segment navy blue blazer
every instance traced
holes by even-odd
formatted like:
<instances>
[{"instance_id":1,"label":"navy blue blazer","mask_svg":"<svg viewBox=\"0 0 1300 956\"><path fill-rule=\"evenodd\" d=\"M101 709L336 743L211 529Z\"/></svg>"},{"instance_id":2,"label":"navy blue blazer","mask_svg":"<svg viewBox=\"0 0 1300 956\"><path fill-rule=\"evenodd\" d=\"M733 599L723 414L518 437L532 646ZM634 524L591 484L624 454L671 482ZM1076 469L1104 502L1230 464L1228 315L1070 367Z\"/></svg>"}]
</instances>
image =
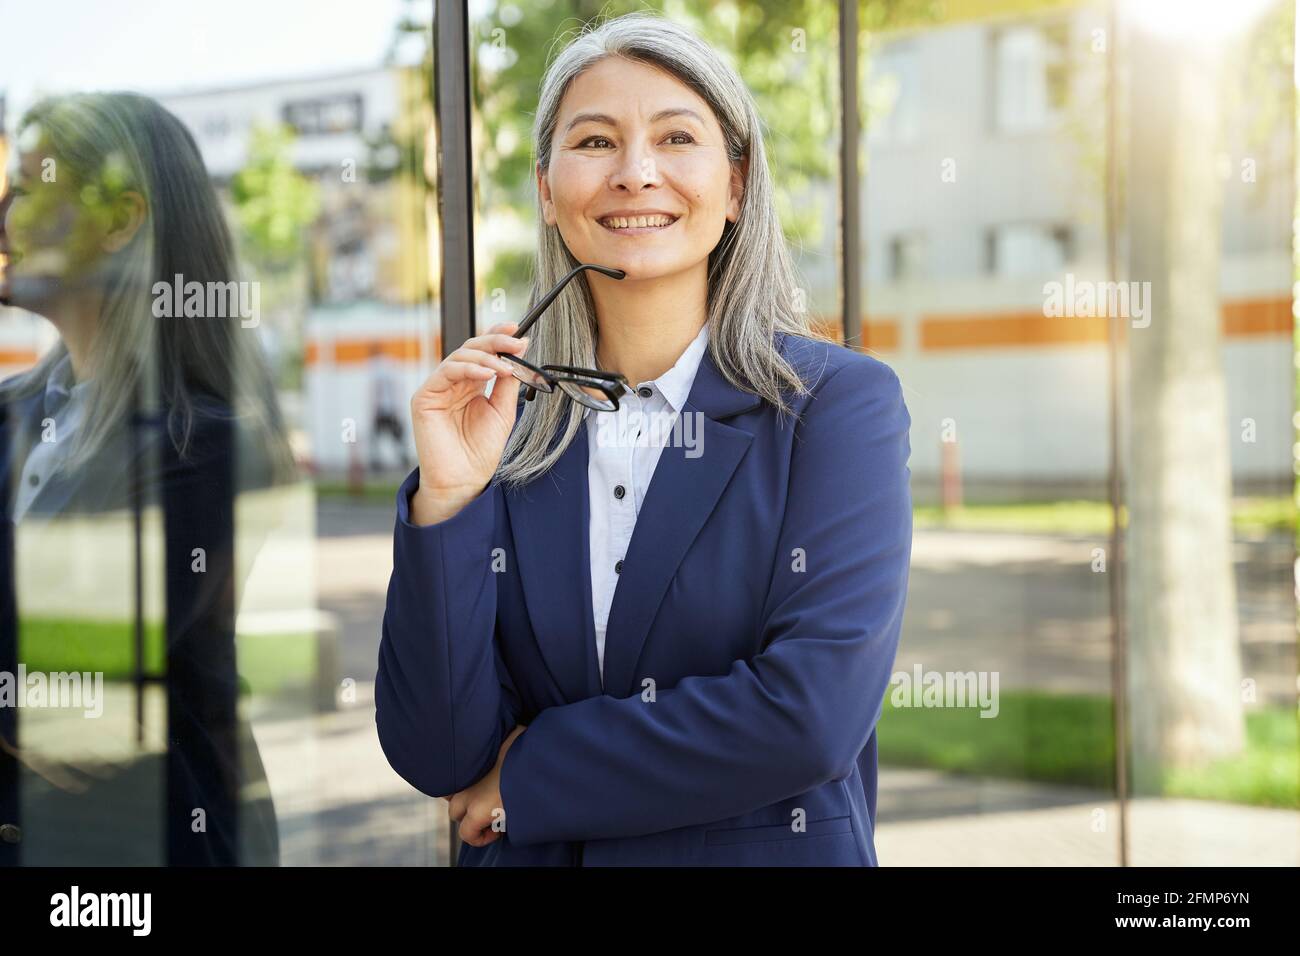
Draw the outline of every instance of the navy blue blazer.
<instances>
[{"instance_id":1,"label":"navy blue blazer","mask_svg":"<svg viewBox=\"0 0 1300 956\"><path fill-rule=\"evenodd\" d=\"M672 444L663 451L637 520L612 603L606 640L604 691L597 670L588 549L588 430L584 428L549 473L514 491L493 482L453 518L424 528L410 524L409 497L418 486L418 468L398 490L394 553L376 680L376 722L381 745L395 771L426 795L445 796L470 786L491 770L504 737L519 723L528 727L510 748L500 774L506 833L484 848L462 845L461 865L876 865L877 726L899 642L911 554L910 418L896 373L866 354L818 340L778 333L776 343L813 389L794 404L799 423L727 382L706 352L684 411L701 413L702 455Z\"/></svg>"}]
</instances>

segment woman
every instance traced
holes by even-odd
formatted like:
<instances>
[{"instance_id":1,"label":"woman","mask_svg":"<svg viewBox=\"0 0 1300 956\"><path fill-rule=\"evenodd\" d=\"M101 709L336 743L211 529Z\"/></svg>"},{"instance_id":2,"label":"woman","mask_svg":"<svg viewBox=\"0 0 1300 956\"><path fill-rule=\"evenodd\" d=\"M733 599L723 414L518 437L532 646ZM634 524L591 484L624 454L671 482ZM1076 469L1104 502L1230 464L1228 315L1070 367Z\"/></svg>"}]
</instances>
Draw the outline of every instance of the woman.
<instances>
[{"instance_id":1,"label":"woman","mask_svg":"<svg viewBox=\"0 0 1300 956\"><path fill-rule=\"evenodd\" d=\"M875 865L876 724L894 659L905 598L911 537L909 415L895 373L871 357L816 339L791 305L796 284L778 226L757 111L739 77L698 36L655 15L616 18L577 37L552 63L543 82L535 127L540 224L537 290L547 290L578 263L600 264L571 283L524 339L508 324L470 339L441 363L411 401L419 464L398 493L394 559L376 685L378 733L392 767L425 794L448 797L463 840L461 864ZM560 387L521 404L517 362L499 356L620 373L626 381L617 412L598 411Z\"/></svg>"},{"instance_id":2,"label":"woman","mask_svg":"<svg viewBox=\"0 0 1300 956\"><path fill-rule=\"evenodd\" d=\"M45 317L60 339L32 369L0 384L0 475L4 480L0 549L0 671L56 659L61 670L92 671L117 658L78 634L52 652L14 580L33 582L47 607L51 593L80 616L115 599L126 605L119 618L148 613L131 602L138 543L123 516L160 508L161 526L146 523L142 534L162 536L164 568L146 568L140 598L162 593L165 614L160 683L165 689L165 728L126 713L131 695L110 696L104 722L86 721L51 744L48 733L23 733L15 712L0 713L0 825L8 826L0 863L275 863L279 852L273 810L264 795L265 777L246 721L239 720L234 635L237 583L234 503L237 492L290 480L294 472L271 381L252 330L238 314L199 308L168 316L158 295L178 277L204 288L236 289L234 245L194 140L179 121L151 99L129 94L81 94L52 98L35 105L18 126L18 172L0 199L0 301ZM69 543L88 542L95 559L93 572L63 549ZM133 694L149 696L152 655L147 653ZM156 749L144 739L164 731L167 742ZM109 620L126 638L130 621ZM51 581L38 569L57 568Z\"/></svg>"}]
</instances>

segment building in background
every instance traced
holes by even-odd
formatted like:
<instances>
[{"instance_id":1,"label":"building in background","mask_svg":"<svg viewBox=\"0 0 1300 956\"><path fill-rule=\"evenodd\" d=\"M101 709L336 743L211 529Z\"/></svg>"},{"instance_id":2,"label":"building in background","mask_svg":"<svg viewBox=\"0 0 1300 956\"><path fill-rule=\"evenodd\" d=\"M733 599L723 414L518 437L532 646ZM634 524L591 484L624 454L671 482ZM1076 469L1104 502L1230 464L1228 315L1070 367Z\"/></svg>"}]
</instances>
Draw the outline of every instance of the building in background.
<instances>
[{"instance_id":1,"label":"building in background","mask_svg":"<svg viewBox=\"0 0 1300 956\"><path fill-rule=\"evenodd\" d=\"M918 503L937 500L944 422L955 421L967 500L1082 495L1104 499L1109 429L1106 318L1045 317L1045 283L1106 279L1104 164L1104 19L1098 8L1076 7L1040 15L972 21L877 36L870 57L864 207L865 275L864 343L899 372L913 419L911 466ZM1221 277L1223 352L1232 435L1253 419L1255 440L1231 442L1234 489L1289 494L1292 480L1292 141L1287 109L1281 110L1262 142L1249 128L1261 104L1247 95L1233 115L1221 161L1224 195ZM835 264L835 250L828 249L811 261ZM812 276L834 292L835 275ZM823 199L833 207L837 198L832 185Z\"/></svg>"}]
</instances>

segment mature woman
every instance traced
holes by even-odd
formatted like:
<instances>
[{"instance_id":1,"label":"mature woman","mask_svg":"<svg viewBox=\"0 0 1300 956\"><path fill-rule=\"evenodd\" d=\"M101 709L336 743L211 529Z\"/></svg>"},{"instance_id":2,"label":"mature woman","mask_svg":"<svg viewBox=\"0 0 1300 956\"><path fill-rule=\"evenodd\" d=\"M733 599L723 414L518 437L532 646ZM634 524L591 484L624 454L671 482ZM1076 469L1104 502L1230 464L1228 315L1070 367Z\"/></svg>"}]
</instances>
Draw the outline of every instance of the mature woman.
<instances>
[{"instance_id":1,"label":"mature woman","mask_svg":"<svg viewBox=\"0 0 1300 956\"><path fill-rule=\"evenodd\" d=\"M133 699L165 687L164 714L140 724L129 694L110 695L102 720L64 724L58 735L31 732L49 720L6 710L0 719L0 863L146 863L219 864L276 862L278 838L256 747L239 713L234 634L237 584L234 503L237 492L291 479L293 468L269 374L243 315L192 309L163 318L155 292L176 280L224 289L236 279L234 246L194 140L177 119L148 97L104 93L61 96L37 103L18 126L18 170L0 200L0 301L45 317L58 332L58 341L31 370L0 383L0 672L53 659L69 671L97 670L131 639L126 620L86 621L87 607L117 600L130 609L138 545L124 516L160 509L164 568L142 565L141 595L162 591L165 614L160 675L146 657ZM53 650L14 584L24 578L76 617ZM68 543L87 543L93 563L66 551Z\"/></svg>"},{"instance_id":2,"label":"mature woman","mask_svg":"<svg viewBox=\"0 0 1300 956\"><path fill-rule=\"evenodd\" d=\"M869 356L815 338L794 305L797 285L777 221L758 113L737 73L693 33L657 16L636 13L582 32L554 59L543 82L534 131L540 220L535 303L578 264L586 265L523 338L508 324L468 340L441 363L411 401L420 464L398 491L394 560L379 659L376 721L392 767L427 795L447 796L464 843L461 864L875 865L876 729L899 637L910 557L909 418L895 373Z\"/></svg>"}]
</instances>

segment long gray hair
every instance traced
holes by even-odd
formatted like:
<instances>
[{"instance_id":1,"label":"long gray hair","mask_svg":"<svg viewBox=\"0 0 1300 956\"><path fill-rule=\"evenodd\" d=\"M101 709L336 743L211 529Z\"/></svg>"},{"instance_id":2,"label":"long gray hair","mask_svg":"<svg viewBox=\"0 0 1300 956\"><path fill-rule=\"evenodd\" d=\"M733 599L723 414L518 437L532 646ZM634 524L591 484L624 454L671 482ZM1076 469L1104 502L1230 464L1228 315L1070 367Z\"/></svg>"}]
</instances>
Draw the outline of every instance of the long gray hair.
<instances>
[{"instance_id":1,"label":"long gray hair","mask_svg":"<svg viewBox=\"0 0 1300 956\"><path fill-rule=\"evenodd\" d=\"M737 221L725 223L721 239L709 257L707 301L708 351L716 367L732 385L766 400L784 414L791 412L782 391L807 394L807 384L774 346L775 332L821 339L796 301L802 287L790 258L775 207L773 185L766 159L761 121L752 95L734 69L709 45L689 29L651 12L637 12L585 25L550 64L543 79L533 132L536 160L544 172L550 167L552 139L562 98L574 79L607 56L620 56L666 70L706 101L721 126L729 159L736 170L748 155L748 170ZM584 408L555 392L525 403L493 480L519 486L548 471L575 437L583 423ZM530 333L529 362L594 367L598 328L586 272L571 281ZM539 228L534 280L529 299L529 308L578 263L565 245L557 226L545 224L539 191L537 209Z\"/></svg>"},{"instance_id":2,"label":"long gray hair","mask_svg":"<svg viewBox=\"0 0 1300 956\"><path fill-rule=\"evenodd\" d=\"M221 414L233 416L270 484L293 480L295 472L274 386L254 332L219 316L180 316L162 320L152 317L153 284L181 275L188 281L229 283L237 277L235 246L194 138L177 118L148 97L129 93L82 93L51 97L34 105L19 125L20 131L35 128L57 156L61 176L66 169L82 185L114 191L135 190L145 199L145 222L104 271L103 306L93 345L93 370L83 426L75 433L64 467L85 466L130 420L134 403L165 413L168 434L182 461L186 458L199 409L215 404ZM68 355L61 340L27 373L5 384L4 398L14 400L42 391L52 370Z\"/></svg>"}]
</instances>

